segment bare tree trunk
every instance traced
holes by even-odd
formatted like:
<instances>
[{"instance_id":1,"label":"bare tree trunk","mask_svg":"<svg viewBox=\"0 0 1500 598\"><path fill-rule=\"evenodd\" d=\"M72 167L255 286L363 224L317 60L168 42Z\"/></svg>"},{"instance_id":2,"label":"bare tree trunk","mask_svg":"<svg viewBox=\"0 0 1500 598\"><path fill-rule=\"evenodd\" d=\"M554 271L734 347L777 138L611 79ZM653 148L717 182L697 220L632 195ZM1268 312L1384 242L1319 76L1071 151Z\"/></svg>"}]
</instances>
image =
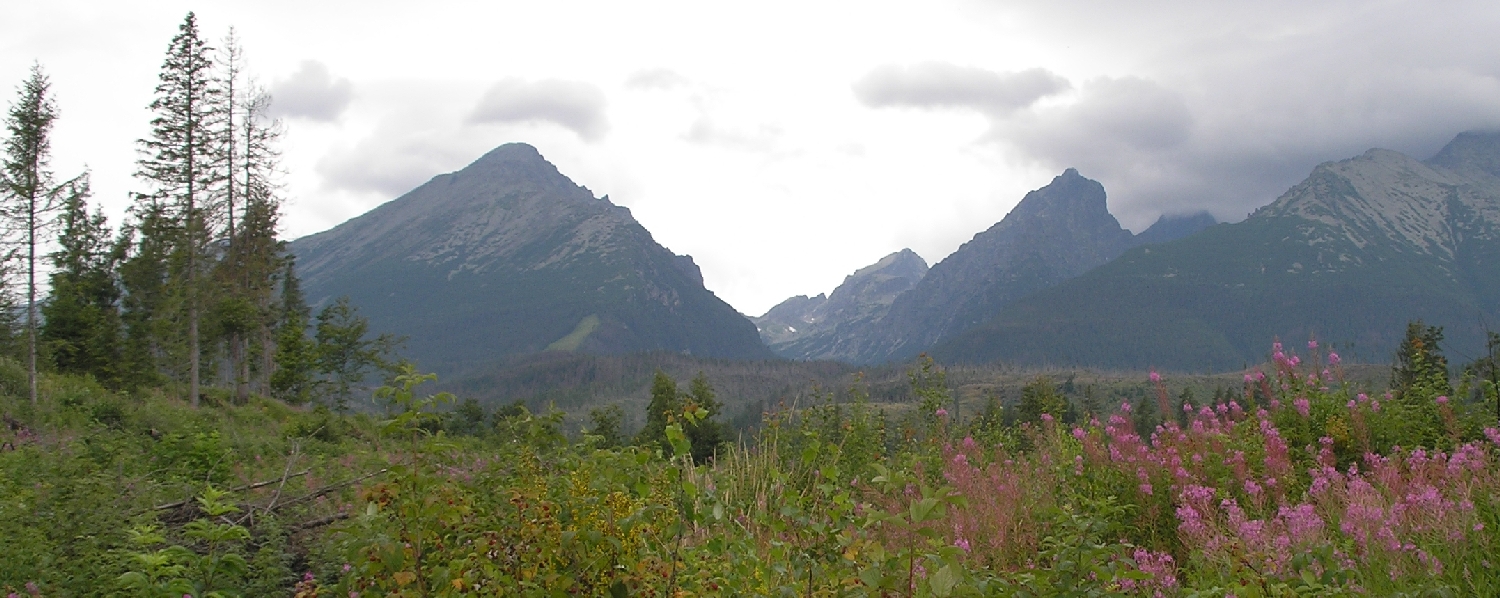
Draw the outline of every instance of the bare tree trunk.
<instances>
[{"instance_id":1,"label":"bare tree trunk","mask_svg":"<svg viewBox=\"0 0 1500 598\"><path fill-rule=\"evenodd\" d=\"M27 318L28 354L28 377L30 402L34 407L38 405L37 332L36 327L37 314L36 303L36 232L37 228L36 217L37 208L34 196L31 202L29 218L28 235L28 295Z\"/></svg>"},{"instance_id":2,"label":"bare tree trunk","mask_svg":"<svg viewBox=\"0 0 1500 598\"><path fill-rule=\"evenodd\" d=\"M233 363L236 403L243 404L248 401L249 391L248 381L249 373L249 364L246 358L246 345L242 333L236 331L231 339L232 347L231 352Z\"/></svg>"}]
</instances>

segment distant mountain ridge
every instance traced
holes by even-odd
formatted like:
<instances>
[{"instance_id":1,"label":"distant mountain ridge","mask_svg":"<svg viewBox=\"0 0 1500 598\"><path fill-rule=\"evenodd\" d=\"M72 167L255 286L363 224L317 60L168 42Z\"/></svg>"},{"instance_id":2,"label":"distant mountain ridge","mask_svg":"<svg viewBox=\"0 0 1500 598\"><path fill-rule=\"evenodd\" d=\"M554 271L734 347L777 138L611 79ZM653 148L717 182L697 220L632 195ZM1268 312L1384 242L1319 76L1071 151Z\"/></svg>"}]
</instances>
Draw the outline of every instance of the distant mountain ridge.
<instances>
[{"instance_id":1,"label":"distant mountain ridge","mask_svg":"<svg viewBox=\"0 0 1500 598\"><path fill-rule=\"evenodd\" d=\"M1158 367L1196 371L1231 368L1260 362L1274 337L1297 342L1312 337L1346 347L1346 353L1377 362L1388 360L1409 319L1445 326L1450 346L1458 352L1474 356L1483 344L1483 325L1500 317L1500 179L1493 174L1500 163L1500 135L1472 133L1461 135L1426 163L1392 151L1373 149L1356 158L1317 165L1309 177L1241 223L1217 226L1178 242L1139 248L1085 275L1006 306L982 326L937 345L932 352L940 358L957 362L1005 361L1131 368Z\"/></svg>"},{"instance_id":2,"label":"distant mountain ridge","mask_svg":"<svg viewBox=\"0 0 1500 598\"><path fill-rule=\"evenodd\" d=\"M1188 236L1216 223L1208 213L1163 217L1140 235L1131 235L1108 211L1104 187L1069 168L1046 186L1029 193L1005 218L984 231L922 275L902 278L911 282L907 290L888 285L877 309L866 310L859 319L820 319L821 297L794 296L756 320L763 338L776 354L795 359L829 359L865 364L907 359L945 339L980 325L1008 302L1078 275L1104 263L1137 244L1164 242ZM843 289L862 275L856 272L827 299L830 303ZM860 273L885 263L892 255Z\"/></svg>"},{"instance_id":3,"label":"distant mountain ridge","mask_svg":"<svg viewBox=\"0 0 1500 598\"><path fill-rule=\"evenodd\" d=\"M373 330L409 335L408 352L428 368L451 369L489 361L504 355L553 349L609 353L662 350L728 358L769 358L750 321L703 287L702 274L690 257L676 255L659 245L628 211L572 182L528 144L508 144L491 151L460 171L438 176L410 192L329 230L290 243L308 299L316 303L347 294L369 319Z\"/></svg>"},{"instance_id":4,"label":"distant mountain ridge","mask_svg":"<svg viewBox=\"0 0 1500 598\"><path fill-rule=\"evenodd\" d=\"M858 345L850 341L878 322L885 316L896 297L916 285L929 270L927 263L911 249L903 249L849 275L831 294L812 297L799 296L783 301L759 318L753 318L763 340L778 355L801 359L829 359L841 361L853 361L859 357Z\"/></svg>"}]
</instances>

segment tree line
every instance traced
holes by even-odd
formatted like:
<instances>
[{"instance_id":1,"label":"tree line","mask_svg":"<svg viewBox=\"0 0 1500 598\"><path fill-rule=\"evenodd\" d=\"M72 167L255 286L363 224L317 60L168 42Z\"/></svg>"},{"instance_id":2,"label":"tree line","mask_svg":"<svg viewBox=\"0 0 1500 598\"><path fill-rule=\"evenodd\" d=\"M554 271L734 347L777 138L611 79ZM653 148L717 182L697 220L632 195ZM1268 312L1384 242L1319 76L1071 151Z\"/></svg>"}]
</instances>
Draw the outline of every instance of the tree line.
<instances>
[{"instance_id":1,"label":"tree line","mask_svg":"<svg viewBox=\"0 0 1500 598\"><path fill-rule=\"evenodd\" d=\"M155 89L149 135L139 141L135 177L140 184L123 224L113 229L102 211L90 206L89 172L60 181L50 169L50 134L59 114L49 78L39 64L33 66L5 117L3 169L0 173L0 218L6 238L0 268L0 351L28 363L31 402L36 403L38 369L87 375L112 390L165 389L198 404L203 396L215 393L243 403L253 392L299 404L323 397L342 409L371 370L390 369L400 340L389 335L370 337L367 322L346 298L335 299L314 317L300 290L292 256L277 235L283 208L278 146L284 127L267 113L273 97L247 73L245 54L232 28L216 48L203 39L194 13L188 13L168 47Z\"/></svg>"}]
</instances>

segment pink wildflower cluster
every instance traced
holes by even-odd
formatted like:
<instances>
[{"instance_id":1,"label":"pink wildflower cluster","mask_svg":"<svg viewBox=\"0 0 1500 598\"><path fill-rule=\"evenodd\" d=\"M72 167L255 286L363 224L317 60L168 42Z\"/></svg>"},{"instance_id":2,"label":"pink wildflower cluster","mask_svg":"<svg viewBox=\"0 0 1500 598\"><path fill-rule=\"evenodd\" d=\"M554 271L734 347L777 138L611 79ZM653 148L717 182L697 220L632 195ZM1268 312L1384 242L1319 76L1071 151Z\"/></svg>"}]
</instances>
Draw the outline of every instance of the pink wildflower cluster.
<instances>
[{"instance_id":1,"label":"pink wildflower cluster","mask_svg":"<svg viewBox=\"0 0 1500 598\"><path fill-rule=\"evenodd\" d=\"M1146 580L1123 579L1120 583L1122 590L1148 596L1163 596L1171 593L1177 588L1176 565L1173 557L1168 553L1136 548L1131 555L1136 570L1152 576Z\"/></svg>"},{"instance_id":2,"label":"pink wildflower cluster","mask_svg":"<svg viewBox=\"0 0 1500 598\"><path fill-rule=\"evenodd\" d=\"M1301 361L1278 345L1274 350L1278 390L1258 372L1245 375L1247 394L1258 385L1276 412L1280 407L1275 396L1291 396L1292 420L1275 419L1264 409L1249 415L1235 400L1187 410L1185 426L1169 421L1148 430L1137 430L1128 403L1101 424L1098 420L1070 431L1082 447L1082 457L1072 469L1075 476L1084 476L1086 467L1113 470L1112 478L1129 480L1148 523L1152 509L1161 508L1172 518L1187 553L1225 565L1247 561L1269 575L1293 576L1292 558L1320 548L1348 546L1349 553L1334 551L1351 566L1354 561L1387 563L1392 577L1442 574L1444 553L1473 544L1472 535L1485 529L1474 508L1478 490L1497 486L1493 457L1483 446L1492 443L1500 449L1500 429L1486 429L1487 442L1463 443L1450 453L1398 449L1389 458L1367 452L1362 465L1338 469L1334 438L1322 437L1304 458L1315 466L1303 474L1294 463L1294 453L1275 422L1311 418L1314 397L1324 390L1317 376L1305 379L1296 368ZM1379 412L1381 401L1361 393L1346 404L1352 440L1368 438L1366 418ZM1451 406L1445 398L1439 398L1439 414ZM1338 358L1330 354L1329 365L1337 366Z\"/></svg>"},{"instance_id":3,"label":"pink wildflower cluster","mask_svg":"<svg viewBox=\"0 0 1500 598\"><path fill-rule=\"evenodd\" d=\"M972 558L999 565L1018 565L1035 557L1035 551L1041 539L1043 523L1034 514L1053 504L1055 487L1060 483L1048 467L1028 459L1011 459L997 447L993 456L987 455L972 438L966 438L957 447L945 446L943 477L967 502L967 508L949 510L949 517L953 535L952 543Z\"/></svg>"}]
</instances>

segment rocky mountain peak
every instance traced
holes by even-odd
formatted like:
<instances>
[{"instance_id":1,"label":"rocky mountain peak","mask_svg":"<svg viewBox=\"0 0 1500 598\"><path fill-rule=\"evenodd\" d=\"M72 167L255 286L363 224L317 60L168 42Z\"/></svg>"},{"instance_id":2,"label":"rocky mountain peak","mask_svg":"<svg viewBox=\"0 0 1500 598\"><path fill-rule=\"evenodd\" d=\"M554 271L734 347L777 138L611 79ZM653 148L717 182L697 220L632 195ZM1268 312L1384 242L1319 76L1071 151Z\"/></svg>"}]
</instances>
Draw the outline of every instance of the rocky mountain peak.
<instances>
[{"instance_id":1,"label":"rocky mountain peak","mask_svg":"<svg viewBox=\"0 0 1500 598\"><path fill-rule=\"evenodd\" d=\"M1295 186L1271 204L1256 211L1251 218L1301 218L1321 226L1322 243L1348 243L1358 250L1370 246L1389 246L1392 250L1428 254L1444 259L1453 257L1466 233L1467 223L1479 218L1492 219L1500 212L1500 196L1493 176L1483 171L1490 139L1485 136L1461 135L1428 164L1390 150L1372 149L1357 157L1318 165L1307 179Z\"/></svg>"},{"instance_id":2,"label":"rocky mountain peak","mask_svg":"<svg viewBox=\"0 0 1500 598\"><path fill-rule=\"evenodd\" d=\"M1023 219L1039 218L1098 219L1106 218L1114 220L1107 207L1106 194L1102 185L1096 181L1083 177L1075 168L1069 168L1045 186L1027 194L1002 223L1012 218Z\"/></svg>"},{"instance_id":3,"label":"rocky mountain peak","mask_svg":"<svg viewBox=\"0 0 1500 598\"><path fill-rule=\"evenodd\" d=\"M911 290L895 298L885 318L868 330L854 362L875 362L908 358L932 346L939 339L963 332L981 323L1003 305L1032 292L1074 277L1117 256L1132 245L1133 236L1109 213L1104 186L1069 168L1039 189L1029 192L1001 221L982 232L933 267Z\"/></svg>"},{"instance_id":4,"label":"rocky mountain peak","mask_svg":"<svg viewBox=\"0 0 1500 598\"><path fill-rule=\"evenodd\" d=\"M1459 134L1435 155L1427 161L1428 164L1467 174L1482 173L1494 177L1500 177L1500 131L1471 131Z\"/></svg>"},{"instance_id":5,"label":"rocky mountain peak","mask_svg":"<svg viewBox=\"0 0 1500 598\"><path fill-rule=\"evenodd\" d=\"M628 212L569 180L533 146L517 143L500 146L457 172L437 176L402 196L327 231L291 243L310 300L348 294L367 312L373 328L410 335L413 354L448 364L558 347L599 352L666 350L727 357L768 357L748 320L704 288L701 272L690 256L676 255L662 246Z\"/></svg>"},{"instance_id":6,"label":"rocky mountain peak","mask_svg":"<svg viewBox=\"0 0 1500 598\"><path fill-rule=\"evenodd\" d=\"M857 342L862 331L872 326L885 315L898 295L912 288L929 271L926 262L911 249L902 249L854 272L827 296L820 294L814 297L798 296L787 299L759 318L753 318L764 342L780 355L796 359L831 359L854 360L857 355Z\"/></svg>"},{"instance_id":7,"label":"rocky mountain peak","mask_svg":"<svg viewBox=\"0 0 1500 598\"><path fill-rule=\"evenodd\" d=\"M922 277L927 271L929 267L925 260L908 247L897 252L890 254L873 264L860 269L846 278L845 283L861 278L878 275L909 279L914 282Z\"/></svg>"}]
</instances>

